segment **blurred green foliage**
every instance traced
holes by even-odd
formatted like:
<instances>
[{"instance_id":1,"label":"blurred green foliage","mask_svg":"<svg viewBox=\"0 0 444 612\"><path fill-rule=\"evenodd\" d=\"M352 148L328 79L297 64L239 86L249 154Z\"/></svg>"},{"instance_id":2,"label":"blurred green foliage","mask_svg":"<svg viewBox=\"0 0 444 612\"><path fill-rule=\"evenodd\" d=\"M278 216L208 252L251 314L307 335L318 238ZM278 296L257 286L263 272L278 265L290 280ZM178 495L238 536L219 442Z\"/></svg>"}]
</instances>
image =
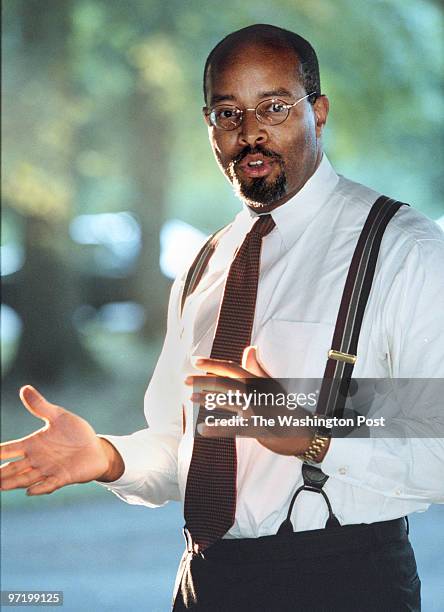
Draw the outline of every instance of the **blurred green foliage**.
<instances>
[{"instance_id":1,"label":"blurred green foliage","mask_svg":"<svg viewBox=\"0 0 444 612\"><path fill-rule=\"evenodd\" d=\"M131 135L128 99L136 89L147 92L149 107L146 111L165 123L168 187L165 216L176 215L208 231L230 217L237 205L209 155L201 113L201 72L208 51L225 33L253 22L268 22L295 30L310 39L319 53L323 90L330 96L332 109L326 147L339 170L395 196L411 201L434 218L443 213L441 168L442 164L442 14L437 3L414 0L338 0L255 2L228 1L222 4L192 0L152 1L79 0L66 2L7 0L3 3L4 97L4 190L9 203L25 214L30 210L47 215L118 210L131 202L134 187L127 158L131 157ZM40 54L30 58L23 42L23 15L35 5L48 18L39 43ZM63 62L56 55L61 41L55 42L58 20L68 22ZM64 170L62 157L75 147L74 166ZM147 150L159 143L146 141Z\"/></svg>"}]
</instances>

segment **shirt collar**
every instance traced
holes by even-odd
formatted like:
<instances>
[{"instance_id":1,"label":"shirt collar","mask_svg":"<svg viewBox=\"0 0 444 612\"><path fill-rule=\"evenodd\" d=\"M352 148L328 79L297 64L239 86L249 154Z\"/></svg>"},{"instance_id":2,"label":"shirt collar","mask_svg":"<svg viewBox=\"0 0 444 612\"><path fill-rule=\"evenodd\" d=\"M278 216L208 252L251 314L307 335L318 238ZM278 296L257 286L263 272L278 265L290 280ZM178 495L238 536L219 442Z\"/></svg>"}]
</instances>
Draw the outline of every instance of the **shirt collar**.
<instances>
[{"instance_id":1,"label":"shirt collar","mask_svg":"<svg viewBox=\"0 0 444 612\"><path fill-rule=\"evenodd\" d=\"M309 224L321 209L338 183L339 178L324 153L318 168L295 196L288 201L271 212L272 217L281 236L286 249L290 249L303 233ZM238 217L242 217L245 224L249 219L249 224L259 216L244 204L244 209Z\"/></svg>"}]
</instances>

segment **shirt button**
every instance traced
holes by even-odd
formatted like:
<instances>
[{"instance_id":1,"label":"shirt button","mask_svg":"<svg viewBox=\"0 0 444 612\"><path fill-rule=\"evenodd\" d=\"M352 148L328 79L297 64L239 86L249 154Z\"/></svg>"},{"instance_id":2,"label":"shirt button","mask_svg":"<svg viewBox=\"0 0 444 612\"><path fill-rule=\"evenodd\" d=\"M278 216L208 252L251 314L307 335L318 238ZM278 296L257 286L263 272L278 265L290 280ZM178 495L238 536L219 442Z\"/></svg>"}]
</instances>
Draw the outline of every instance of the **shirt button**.
<instances>
[{"instance_id":1,"label":"shirt button","mask_svg":"<svg viewBox=\"0 0 444 612\"><path fill-rule=\"evenodd\" d=\"M347 472L347 468L345 467L341 467L342 468L339 468L338 472L340 473L338 474L345 475Z\"/></svg>"},{"instance_id":2,"label":"shirt button","mask_svg":"<svg viewBox=\"0 0 444 612\"><path fill-rule=\"evenodd\" d=\"M400 496L402 492L400 489L398 489L395 491L395 495L397 496Z\"/></svg>"}]
</instances>

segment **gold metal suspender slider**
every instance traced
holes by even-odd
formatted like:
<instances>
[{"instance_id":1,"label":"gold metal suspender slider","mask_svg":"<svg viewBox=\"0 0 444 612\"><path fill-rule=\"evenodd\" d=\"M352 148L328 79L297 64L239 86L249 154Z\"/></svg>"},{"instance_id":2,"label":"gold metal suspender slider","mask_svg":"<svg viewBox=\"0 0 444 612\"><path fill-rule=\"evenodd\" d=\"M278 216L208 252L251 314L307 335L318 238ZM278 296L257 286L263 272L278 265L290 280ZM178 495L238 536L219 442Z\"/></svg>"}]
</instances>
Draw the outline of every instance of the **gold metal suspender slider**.
<instances>
[{"instance_id":1,"label":"gold metal suspender slider","mask_svg":"<svg viewBox=\"0 0 444 612\"><path fill-rule=\"evenodd\" d=\"M330 349L328 353L328 358L333 359L337 361L340 361L354 365L357 359L357 356L351 354L345 353L331 349Z\"/></svg>"}]
</instances>

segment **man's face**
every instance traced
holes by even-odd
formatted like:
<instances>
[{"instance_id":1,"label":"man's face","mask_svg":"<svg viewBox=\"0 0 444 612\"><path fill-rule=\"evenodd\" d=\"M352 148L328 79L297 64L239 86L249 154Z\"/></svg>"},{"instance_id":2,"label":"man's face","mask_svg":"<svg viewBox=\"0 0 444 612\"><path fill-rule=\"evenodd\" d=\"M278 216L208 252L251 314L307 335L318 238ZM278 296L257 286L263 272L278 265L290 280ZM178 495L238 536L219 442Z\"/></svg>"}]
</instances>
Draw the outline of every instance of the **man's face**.
<instances>
[{"instance_id":1,"label":"man's face","mask_svg":"<svg viewBox=\"0 0 444 612\"><path fill-rule=\"evenodd\" d=\"M321 159L320 137L328 112L328 100L322 95L312 106L306 98L290 109L288 117L282 124L269 126L258 121L254 111L245 111L246 108L255 108L261 101L273 98L291 104L311 92L306 92L300 81L298 59L291 50L249 44L231 52L210 68L207 85L208 110L218 105L233 105L244 111L241 125L234 130L226 131L213 127L208 120L210 142L219 165L234 187L237 194L251 207L262 212L269 211L284 203L299 191L315 170Z\"/></svg>"}]
</instances>

